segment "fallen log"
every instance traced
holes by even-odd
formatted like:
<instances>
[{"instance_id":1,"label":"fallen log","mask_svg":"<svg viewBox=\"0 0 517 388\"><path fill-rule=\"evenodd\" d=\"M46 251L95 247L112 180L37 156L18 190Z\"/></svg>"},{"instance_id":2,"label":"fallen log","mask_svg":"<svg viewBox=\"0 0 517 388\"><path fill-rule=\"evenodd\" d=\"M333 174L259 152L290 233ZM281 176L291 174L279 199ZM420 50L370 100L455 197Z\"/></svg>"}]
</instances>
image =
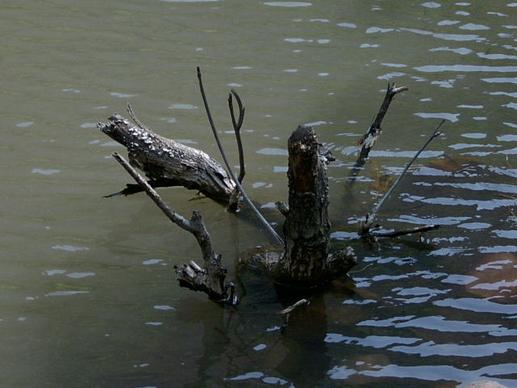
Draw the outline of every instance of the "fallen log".
<instances>
[{"instance_id":1,"label":"fallen log","mask_svg":"<svg viewBox=\"0 0 517 388\"><path fill-rule=\"evenodd\" d=\"M150 180L148 184L152 187L184 186L189 189L195 189L210 198L226 206L228 210L234 212L238 210L241 197L265 228L275 243L282 244L283 240L258 210L246 193L241 184L245 175L245 168L244 155L240 131L243 124L245 109L239 96L233 89L229 95L228 104L236 139L239 155L240 175L236 178L231 168L218 135L209 107L202 80L201 70L198 66L197 73L202 97L211 129L225 164L226 170L217 162L204 152L184 145L173 140L157 135L137 119L132 107L128 104L128 113L136 126L132 126L129 121L116 114L110 117L108 123L99 123L98 127L107 135L127 148L130 162L133 166L142 170ZM140 185L128 184L122 191L105 196L128 195L142 191ZM233 103L233 96L236 100L240 112L236 119Z\"/></svg>"},{"instance_id":2,"label":"fallen log","mask_svg":"<svg viewBox=\"0 0 517 388\"><path fill-rule=\"evenodd\" d=\"M149 180L149 184L154 187L177 186L183 186L188 189L195 190L223 205L228 206L236 186L234 182L222 166L216 161L204 152L159 135L142 125L133 125L126 119L117 114L108 118L108 123L98 123L100 130L114 140L127 148L130 165L143 171ZM129 186L119 193L126 194L142 191L140 187Z\"/></svg>"}]
</instances>

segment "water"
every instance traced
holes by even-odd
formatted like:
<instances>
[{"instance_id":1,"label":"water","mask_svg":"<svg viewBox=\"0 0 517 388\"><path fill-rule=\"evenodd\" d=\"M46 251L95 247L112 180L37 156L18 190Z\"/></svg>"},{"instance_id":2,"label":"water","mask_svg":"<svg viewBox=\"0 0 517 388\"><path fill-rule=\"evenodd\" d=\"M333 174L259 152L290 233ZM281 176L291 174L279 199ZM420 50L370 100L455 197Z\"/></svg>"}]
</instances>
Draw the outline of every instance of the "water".
<instances>
[{"instance_id":1,"label":"water","mask_svg":"<svg viewBox=\"0 0 517 388\"><path fill-rule=\"evenodd\" d=\"M451 386L486 378L510 386L517 384L516 279L516 111L517 3L508 0L459 2L387 1L264 2L260 1L23 1L4 0L0 6L2 134L0 153L2 159L0 297L1 386L265 386L276 383L285 386L396 385ZM268 283L243 274L246 293L238 310L223 310L202 296L177 287L172 266L200 256L194 239L168 222L144 195L106 200L100 197L120 189L130 180L109 154L123 150L95 129L95 124L131 103L142 121L159 132L218 156L203 113L195 76L195 65L202 67L211 105L231 160L237 160L226 107L226 94L231 87L239 91L247 107L244 135L248 172L245 182L253 199L264 205L267 218L281 222L269 204L286 198L286 140L298 123L314 123L321 140L332 148L337 161L329 170L335 246L354 245L361 258L350 281L312 298L312 305L293 318L282 334L281 302ZM364 246L354 239L357 225L442 117L448 120L443 137L435 141L378 216L384 226L400 228L434 222L444 226L427 235L430 245L383 242L377 247ZM238 255L268 241L266 235L207 200L190 201L195 194L177 187L160 191L166 201L187 216L193 207L201 210L218 249L235 279L234 264ZM345 191L345 181L355 157L355 145L368 126L381 100L387 79L409 87L410 91L396 98L384 124L384 132L351 197Z\"/></svg>"}]
</instances>

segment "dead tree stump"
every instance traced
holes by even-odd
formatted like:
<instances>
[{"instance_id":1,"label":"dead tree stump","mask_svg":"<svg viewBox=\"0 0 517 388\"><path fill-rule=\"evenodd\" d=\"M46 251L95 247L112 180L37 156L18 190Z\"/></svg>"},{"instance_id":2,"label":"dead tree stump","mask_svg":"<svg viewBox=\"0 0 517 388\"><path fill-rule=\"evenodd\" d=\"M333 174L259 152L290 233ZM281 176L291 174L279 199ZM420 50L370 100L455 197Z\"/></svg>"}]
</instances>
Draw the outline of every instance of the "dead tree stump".
<instances>
[{"instance_id":1,"label":"dead tree stump","mask_svg":"<svg viewBox=\"0 0 517 388\"><path fill-rule=\"evenodd\" d=\"M305 126L300 126L291 136L288 141L289 160L288 165L289 205L282 213L287 217L284 224L285 244L284 253L276 268L276 277L280 284L286 284L306 288L318 287L326 282L344 274L355 264L353 257L347 254L329 255L330 239L330 222L328 216L328 181L326 171L328 162L327 158L328 154L322 150L315 133L312 128Z\"/></svg>"}]
</instances>

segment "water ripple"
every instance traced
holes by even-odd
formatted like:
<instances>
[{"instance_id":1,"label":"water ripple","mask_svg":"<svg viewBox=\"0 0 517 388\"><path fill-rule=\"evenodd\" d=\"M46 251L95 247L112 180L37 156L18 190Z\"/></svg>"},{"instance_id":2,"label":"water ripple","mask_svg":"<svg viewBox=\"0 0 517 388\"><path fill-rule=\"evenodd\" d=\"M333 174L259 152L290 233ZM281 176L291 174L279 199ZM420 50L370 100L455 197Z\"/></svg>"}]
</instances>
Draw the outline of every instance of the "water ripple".
<instances>
[{"instance_id":1,"label":"water ripple","mask_svg":"<svg viewBox=\"0 0 517 388\"><path fill-rule=\"evenodd\" d=\"M312 6L312 3L308 2L264 2L264 5L275 7L288 7L286 8L307 7Z\"/></svg>"},{"instance_id":2,"label":"water ripple","mask_svg":"<svg viewBox=\"0 0 517 388\"><path fill-rule=\"evenodd\" d=\"M422 340L419 338L397 337L393 336L382 336L372 335L365 338L351 337L340 334L334 333L327 333L324 341L327 343L337 343L354 344L366 347L371 347L377 349L385 348L392 345L397 344L412 344Z\"/></svg>"},{"instance_id":3,"label":"water ripple","mask_svg":"<svg viewBox=\"0 0 517 388\"><path fill-rule=\"evenodd\" d=\"M429 65L414 67L414 69L421 72L430 73L453 72L463 73L464 72L491 72L512 73L517 72L517 66L497 66L475 65L467 65L458 64L454 65Z\"/></svg>"},{"instance_id":4,"label":"water ripple","mask_svg":"<svg viewBox=\"0 0 517 388\"><path fill-rule=\"evenodd\" d=\"M517 304L501 304L493 302L487 299L469 298L465 297L463 298L449 298L432 302L436 306L453 308L456 309L482 313L491 313L509 315L517 314Z\"/></svg>"}]
</instances>

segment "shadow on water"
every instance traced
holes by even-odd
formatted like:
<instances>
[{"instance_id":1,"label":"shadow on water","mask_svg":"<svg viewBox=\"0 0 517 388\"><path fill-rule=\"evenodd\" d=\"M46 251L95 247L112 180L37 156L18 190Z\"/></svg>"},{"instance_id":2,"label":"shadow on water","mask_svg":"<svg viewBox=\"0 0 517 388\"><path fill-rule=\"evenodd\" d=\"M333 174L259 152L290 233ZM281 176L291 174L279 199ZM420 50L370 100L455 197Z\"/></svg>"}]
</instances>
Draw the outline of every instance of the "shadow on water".
<instances>
[{"instance_id":1,"label":"shadow on water","mask_svg":"<svg viewBox=\"0 0 517 388\"><path fill-rule=\"evenodd\" d=\"M225 376L223 380L226 386L243 386L261 384L292 384L296 386L317 386L320 381L324 380L326 372L331 366L331 359L327 353L327 347L324 340L327 333L327 317L325 303L325 298L323 294L312 295L310 305L299 309L290 314L288 324L279 312L285 307L293 303L293 297L279 297L271 283L248 273L243 280L246 286L246 295L237 309L221 309L209 319L202 322L203 332L199 351L198 372L209 387L221 385L221 376ZM183 308L184 314L188 315L188 305Z\"/></svg>"}]
</instances>

